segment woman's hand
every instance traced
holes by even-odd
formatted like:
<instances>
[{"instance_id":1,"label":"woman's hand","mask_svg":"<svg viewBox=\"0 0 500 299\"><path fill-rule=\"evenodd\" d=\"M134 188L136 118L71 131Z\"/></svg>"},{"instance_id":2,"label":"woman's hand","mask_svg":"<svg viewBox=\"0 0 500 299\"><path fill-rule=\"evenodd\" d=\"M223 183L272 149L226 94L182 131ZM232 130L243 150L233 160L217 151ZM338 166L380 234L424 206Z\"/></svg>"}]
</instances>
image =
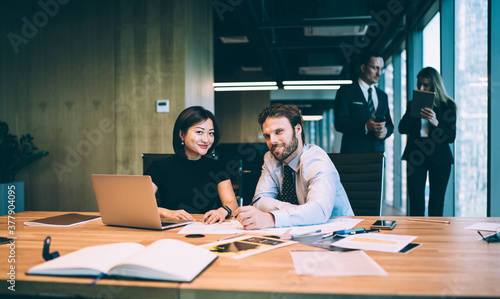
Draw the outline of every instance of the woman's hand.
<instances>
[{"instance_id":1,"label":"woman's hand","mask_svg":"<svg viewBox=\"0 0 500 299\"><path fill-rule=\"evenodd\" d=\"M208 211L203 217L202 222L207 224L220 223L224 222L226 217L228 213L225 209L221 207L220 209Z\"/></svg>"},{"instance_id":2,"label":"woman's hand","mask_svg":"<svg viewBox=\"0 0 500 299\"><path fill-rule=\"evenodd\" d=\"M195 221L195 220L192 215L187 212L184 210L171 210L163 208L158 208L158 210L160 218L164 218L177 219L191 220Z\"/></svg>"},{"instance_id":3,"label":"woman's hand","mask_svg":"<svg viewBox=\"0 0 500 299\"><path fill-rule=\"evenodd\" d=\"M426 108L422 108L420 113L423 118L427 120L435 127L437 127L439 122L438 123L435 112L430 108L424 107Z\"/></svg>"}]
</instances>

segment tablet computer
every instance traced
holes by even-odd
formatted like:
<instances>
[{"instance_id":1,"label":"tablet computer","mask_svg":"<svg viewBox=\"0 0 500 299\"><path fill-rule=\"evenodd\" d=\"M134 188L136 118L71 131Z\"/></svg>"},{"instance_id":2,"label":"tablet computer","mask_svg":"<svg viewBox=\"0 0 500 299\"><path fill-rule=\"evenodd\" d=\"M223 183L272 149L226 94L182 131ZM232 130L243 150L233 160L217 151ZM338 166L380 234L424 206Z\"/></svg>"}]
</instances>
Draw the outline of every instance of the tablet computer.
<instances>
[{"instance_id":1,"label":"tablet computer","mask_svg":"<svg viewBox=\"0 0 500 299\"><path fill-rule=\"evenodd\" d=\"M421 118L420 112L424 107L431 108L434 106L435 95L435 92L422 91L418 90L414 90L411 105L411 110L410 114L412 117L416 117Z\"/></svg>"}]
</instances>

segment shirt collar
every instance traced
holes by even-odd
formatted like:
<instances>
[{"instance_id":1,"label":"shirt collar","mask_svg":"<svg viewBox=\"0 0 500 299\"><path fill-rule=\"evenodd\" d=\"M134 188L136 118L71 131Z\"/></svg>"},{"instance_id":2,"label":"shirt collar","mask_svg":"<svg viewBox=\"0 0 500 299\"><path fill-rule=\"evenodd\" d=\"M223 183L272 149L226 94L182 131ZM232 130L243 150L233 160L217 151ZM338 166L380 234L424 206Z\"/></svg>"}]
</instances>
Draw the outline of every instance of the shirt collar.
<instances>
[{"instance_id":1,"label":"shirt collar","mask_svg":"<svg viewBox=\"0 0 500 299\"><path fill-rule=\"evenodd\" d=\"M304 150L308 145L304 143L302 150L298 155L287 164L286 164L294 170L294 172L298 172L299 162L300 157ZM286 163L283 163L283 167L285 164Z\"/></svg>"},{"instance_id":2,"label":"shirt collar","mask_svg":"<svg viewBox=\"0 0 500 299\"><path fill-rule=\"evenodd\" d=\"M364 81L360 78L359 77L358 82L362 90L367 92L370 87L375 91L376 84L375 86L375 84L369 85Z\"/></svg>"}]
</instances>

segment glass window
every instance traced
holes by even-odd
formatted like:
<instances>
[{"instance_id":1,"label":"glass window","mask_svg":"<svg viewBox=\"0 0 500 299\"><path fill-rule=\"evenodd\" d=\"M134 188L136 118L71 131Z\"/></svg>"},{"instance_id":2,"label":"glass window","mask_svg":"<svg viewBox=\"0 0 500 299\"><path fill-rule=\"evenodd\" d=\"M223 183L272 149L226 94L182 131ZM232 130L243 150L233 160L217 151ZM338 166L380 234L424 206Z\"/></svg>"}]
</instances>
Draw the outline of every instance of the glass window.
<instances>
[{"instance_id":1,"label":"glass window","mask_svg":"<svg viewBox=\"0 0 500 299\"><path fill-rule=\"evenodd\" d=\"M455 5L455 99L458 108L457 115L457 137L455 143L455 216L486 216L487 194L487 137L488 85L487 81L488 37L488 0L456 0Z\"/></svg>"},{"instance_id":2,"label":"glass window","mask_svg":"<svg viewBox=\"0 0 500 299\"><path fill-rule=\"evenodd\" d=\"M401 54L401 112L403 116L406 110L407 98L407 53L404 49ZM402 161L401 177L401 187L402 205L401 207L403 211L407 211L407 189L406 184L407 186L406 171L406 161ZM401 134L401 143L400 145L403 151L406 145L407 135L405 134ZM394 126L397 128L396 126L400 124L398 119L397 125Z\"/></svg>"},{"instance_id":3,"label":"glass window","mask_svg":"<svg viewBox=\"0 0 500 299\"><path fill-rule=\"evenodd\" d=\"M395 184L394 175L394 135L397 131L396 126L394 132L390 137L385 140L385 155L386 159L385 164L385 192L384 199L386 204L392 207L394 199L394 182ZM394 73L393 64L391 63L386 67L384 75L384 84L385 82L384 90L388 96L389 107L390 111L390 115L394 118L394 83L393 81L394 77ZM396 121L393 119L394 123Z\"/></svg>"},{"instance_id":4,"label":"glass window","mask_svg":"<svg viewBox=\"0 0 500 299\"><path fill-rule=\"evenodd\" d=\"M423 31L423 66L425 67L430 66L434 68L439 72L440 72L440 16L439 11L425 27Z\"/></svg>"},{"instance_id":5,"label":"glass window","mask_svg":"<svg viewBox=\"0 0 500 299\"><path fill-rule=\"evenodd\" d=\"M434 67L440 74L440 55L441 51L440 42L440 14L438 11L431 20L427 24L424 28L422 33L423 39L423 67ZM426 206L425 210L427 216L430 189L429 182L429 177L427 177L425 189L425 198ZM412 87L416 89L416 86Z\"/></svg>"}]
</instances>

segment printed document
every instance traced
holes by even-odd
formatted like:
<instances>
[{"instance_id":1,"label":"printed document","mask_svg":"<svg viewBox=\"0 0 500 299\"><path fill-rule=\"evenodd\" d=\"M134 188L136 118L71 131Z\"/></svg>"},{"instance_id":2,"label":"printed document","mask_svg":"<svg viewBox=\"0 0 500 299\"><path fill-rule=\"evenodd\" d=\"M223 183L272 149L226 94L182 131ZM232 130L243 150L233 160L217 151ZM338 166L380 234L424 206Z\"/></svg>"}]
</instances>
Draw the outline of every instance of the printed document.
<instances>
[{"instance_id":1,"label":"printed document","mask_svg":"<svg viewBox=\"0 0 500 299\"><path fill-rule=\"evenodd\" d=\"M389 252L398 252L402 249L412 241L418 237L414 236L396 235L391 234L373 233L366 234L357 234L348 236L343 239L336 242L330 246L353 249L370 250Z\"/></svg>"},{"instance_id":2,"label":"printed document","mask_svg":"<svg viewBox=\"0 0 500 299\"><path fill-rule=\"evenodd\" d=\"M336 218L328 220L326 223L317 225L311 225L275 228L271 228L256 230L244 230L242 225L237 220L227 221L223 223L211 224L210 225L199 222L192 223L184 227L178 234L235 234L245 232L259 233L271 235L281 235L285 233L293 235L298 234L302 234L312 232L319 230L323 233L331 232L338 230L351 229L364 219Z\"/></svg>"},{"instance_id":3,"label":"printed document","mask_svg":"<svg viewBox=\"0 0 500 299\"><path fill-rule=\"evenodd\" d=\"M339 252L333 251L291 251L291 254L297 275L326 276L384 276L388 275L386 271L364 252L362 251Z\"/></svg>"},{"instance_id":4,"label":"printed document","mask_svg":"<svg viewBox=\"0 0 500 299\"><path fill-rule=\"evenodd\" d=\"M465 229L469 229L479 231L491 231L493 232L500 231L500 223L492 223L484 222L480 222L469 226L465 227Z\"/></svg>"}]
</instances>

